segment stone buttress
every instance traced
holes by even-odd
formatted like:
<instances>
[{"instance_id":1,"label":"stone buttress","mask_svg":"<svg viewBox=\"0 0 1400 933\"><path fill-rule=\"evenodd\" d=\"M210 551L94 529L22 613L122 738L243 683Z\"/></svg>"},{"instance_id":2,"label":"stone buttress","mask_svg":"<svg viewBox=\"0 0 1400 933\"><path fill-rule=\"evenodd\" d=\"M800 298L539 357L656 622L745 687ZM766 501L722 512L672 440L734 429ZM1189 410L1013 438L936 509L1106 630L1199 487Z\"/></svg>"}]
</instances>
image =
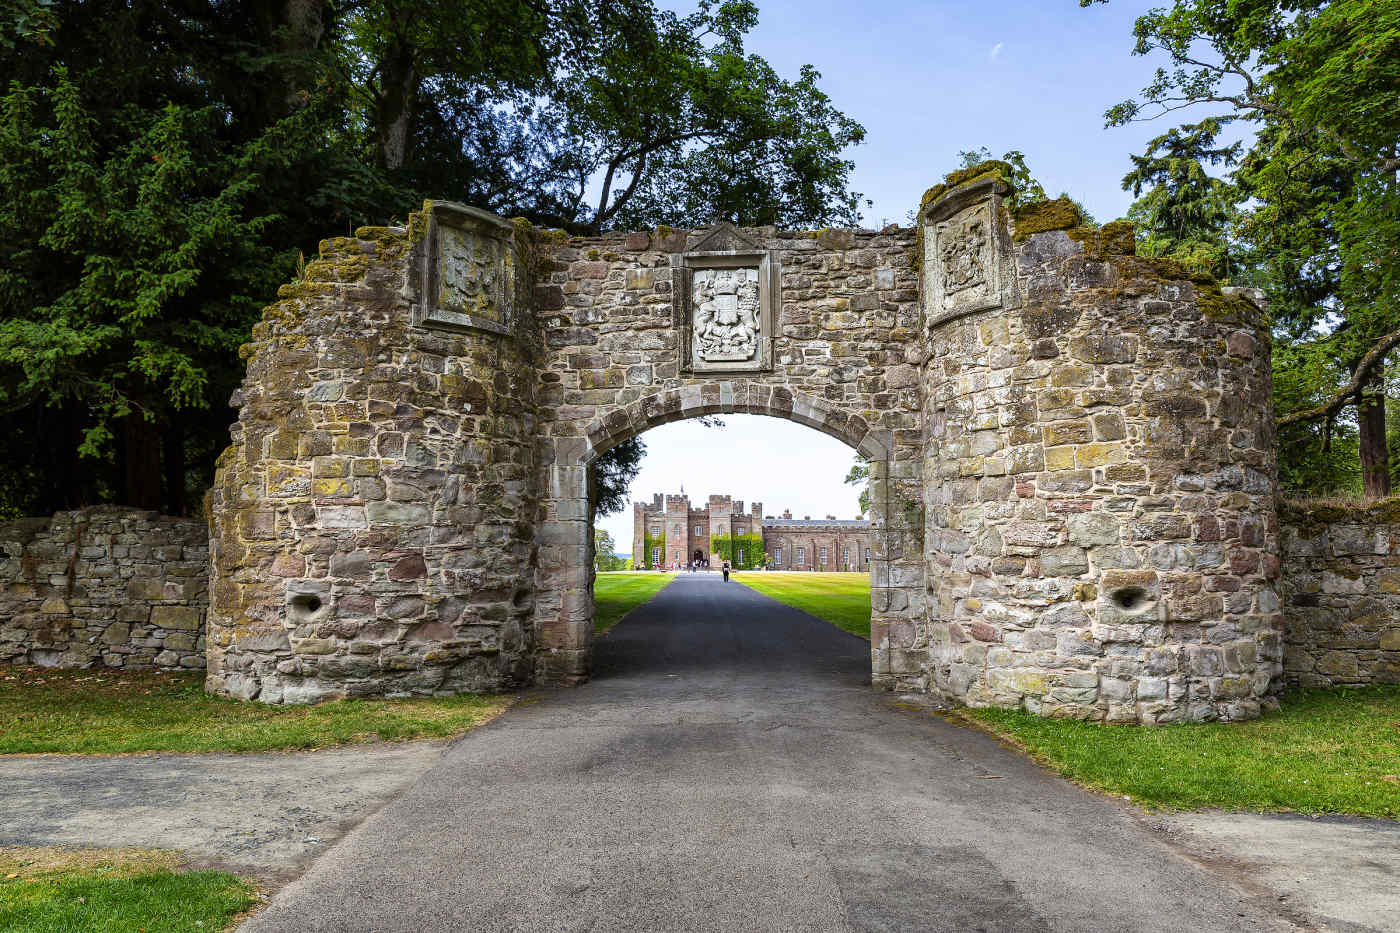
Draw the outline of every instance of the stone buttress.
<instances>
[{"instance_id":1,"label":"stone buttress","mask_svg":"<svg viewBox=\"0 0 1400 933\"><path fill-rule=\"evenodd\" d=\"M1260 308L1207 282L1189 282L1178 267L1134 256L1131 227L1078 228L1076 209L1066 200L1013 211L1010 191L996 169L931 190L920 213L927 360L924 365L926 551L929 613L926 630L898 649L919 660L922 675L914 685L972 705L1019 706L1040 714L1147 723L1252 717L1276 702L1283 673L1269 342Z\"/></svg>"},{"instance_id":2,"label":"stone buttress","mask_svg":"<svg viewBox=\"0 0 1400 933\"><path fill-rule=\"evenodd\" d=\"M268 310L245 349L249 373L234 401L240 408L232 444L221 457L211 500L213 582L209 615L207 685L211 691L276 703L344 696L452 693L523 686L533 678L534 433L534 350L516 290L528 279L527 256L510 224L473 209L440 204L413 216L408 228L361 228L351 237L322 241L320 255Z\"/></svg>"}]
</instances>

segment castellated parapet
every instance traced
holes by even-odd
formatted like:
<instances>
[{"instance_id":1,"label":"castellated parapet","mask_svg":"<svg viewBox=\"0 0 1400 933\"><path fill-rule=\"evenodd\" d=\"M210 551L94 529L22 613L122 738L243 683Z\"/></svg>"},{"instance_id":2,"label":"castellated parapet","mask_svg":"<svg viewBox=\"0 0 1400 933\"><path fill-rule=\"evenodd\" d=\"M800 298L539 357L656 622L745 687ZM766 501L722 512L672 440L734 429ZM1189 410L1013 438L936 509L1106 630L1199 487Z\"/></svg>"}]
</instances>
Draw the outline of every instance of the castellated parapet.
<instances>
[{"instance_id":1,"label":"castellated parapet","mask_svg":"<svg viewBox=\"0 0 1400 933\"><path fill-rule=\"evenodd\" d=\"M405 229L366 228L331 242L256 328L234 434L215 483L208 685L216 691L276 703L346 695L424 694L586 680L592 659L591 537L588 472L598 455L660 423L742 411L794 420L842 440L871 462L872 679L876 686L1057 715L1144 722L1250 717L1275 701L1283 672L1268 337L1258 308L1164 262L1135 257L1126 227L1082 228L1067 201L1017 209L1004 166L991 162L929 192L913 229L796 231L719 228L564 238L449 204L427 203Z\"/></svg>"}]
</instances>

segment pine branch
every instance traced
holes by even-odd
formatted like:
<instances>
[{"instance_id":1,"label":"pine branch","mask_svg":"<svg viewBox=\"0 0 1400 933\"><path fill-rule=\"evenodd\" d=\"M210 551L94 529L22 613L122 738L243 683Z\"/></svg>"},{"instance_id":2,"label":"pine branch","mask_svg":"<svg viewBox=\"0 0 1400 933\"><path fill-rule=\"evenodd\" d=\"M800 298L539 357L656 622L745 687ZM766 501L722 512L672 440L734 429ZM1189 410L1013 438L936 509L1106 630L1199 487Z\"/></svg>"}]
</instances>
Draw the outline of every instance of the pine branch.
<instances>
[{"instance_id":1,"label":"pine branch","mask_svg":"<svg viewBox=\"0 0 1400 933\"><path fill-rule=\"evenodd\" d=\"M1330 422L1341 409L1352 400L1368 380L1371 374L1384 360L1389 351L1400 345L1400 330L1396 330L1382 338L1361 360L1348 383L1325 403L1316 407L1292 413L1278 418L1276 423L1279 427L1326 417Z\"/></svg>"}]
</instances>

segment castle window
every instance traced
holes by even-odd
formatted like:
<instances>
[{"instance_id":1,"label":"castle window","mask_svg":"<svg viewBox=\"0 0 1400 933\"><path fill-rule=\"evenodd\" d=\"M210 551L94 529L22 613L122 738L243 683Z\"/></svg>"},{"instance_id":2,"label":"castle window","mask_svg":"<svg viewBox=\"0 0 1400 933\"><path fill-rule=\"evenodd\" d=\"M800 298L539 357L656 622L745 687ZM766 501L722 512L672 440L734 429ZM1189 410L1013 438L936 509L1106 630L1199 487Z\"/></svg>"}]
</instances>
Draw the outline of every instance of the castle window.
<instances>
[{"instance_id":1,"label":"castle window","mask_svg":"<svg viewBox=\"0 0 1400 933\"><path fill-rule=\"evenodd\" d=\"M827 564L827 548L822 546L819 550L819 563L822 568L825 568Z\"/></svg>"},{"instance_id":2,"label":"castle window","mask_svg":"<svg viewBox=\"0 0 1400 933\"><path fill-rule=\"evenodd\" d=\"M660 551L659 547L653 547L652 552L651 559L653 564L658 564L660 561Z\"/></svg>"},{"instance_id":3,"label":"castle window","mask_svg":"<svg viewBox=\"0 0 1400 933\"><path fill-rule=\"evenodd\" d=\"M694 530L695 537L699 538L703 536L705 532L705 526L701 526L697 525Z\"/></svg>"},{"instance_id":4,"label":"castle window","mask_svg":"<svg viewBox=\"0 0 1400 933\"><path fill-rule=\"evenodd\" d=\"M737 564L743 564L745 560L745 553L744 549L740 548L737 552Z\"/></svg>"},{"instance_id":5,"label":"castle window","mask_svg":"<svg viewBox=\"0 0 1400 933\"><path fill-rule=\"evenodd\" d=\"M805 547L800 546L796 548L796 561L798 566L800 567L805 565Z\"/></svg>"},{"instance_id":6,"label":"castle window","mask_svg":"<svg viewBox=\"0 0 1400 933\"><path fill-rule=\"evenodd\" d=\"M780 547L776 547L774 553L774 562L777 567L782 565L783 549Z\"/></svg>"},{"instance_id":7,"label":"castle window","mask_svg":"<svg viewBox=\"0 0 1400 933\"><path fill-rule=\"evenodd\" d=\"M842 550L842 561L845 569L850 570L850 552L848 548Z\"/></svg>"},{"instance_id":8,"label":"castle window","mask_svg":"<svg viewBox=\"0 0 1400 933\"><path fill-rule=\"evenodd\" d=\"M865 559L868 564L870 557L870 548L866 546L865 551Z\"/></svg>"},{"instance_id":9,"label":"castle window","mask_svg":"<svg viewBox=\"0 0 1400 933\"><path fill-rule=\"evenodd\" d=\"M650 530L650 534L654 537L661 535L661 530L659 526L653 526Z\"/></svg>"}]
</instances>

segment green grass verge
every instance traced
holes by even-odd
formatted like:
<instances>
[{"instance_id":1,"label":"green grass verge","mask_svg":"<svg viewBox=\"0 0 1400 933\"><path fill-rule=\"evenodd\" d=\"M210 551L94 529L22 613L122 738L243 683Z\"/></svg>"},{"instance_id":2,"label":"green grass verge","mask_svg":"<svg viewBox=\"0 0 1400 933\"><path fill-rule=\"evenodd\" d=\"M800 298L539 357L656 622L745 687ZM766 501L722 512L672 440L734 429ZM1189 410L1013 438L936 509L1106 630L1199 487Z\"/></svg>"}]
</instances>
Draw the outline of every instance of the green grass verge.
<instances>
[{"instance_id":1,"label":"green grass verge","mask_svg":"<svg viewBox=\"0 0 1400 933\"><path fill-rule=\"evenodd\" d=\"M862 573L836 573L759 571L734 574L734 579L765 595L830 622L846 631L866 639L870 638L871 607L869 575Z\"/></svg>"},{"instance_id":2,"label":"green grass verge","mask_svg":"<svg viewBox=\"0 0 1400 933\"><path fill-rule=\"evenodd\" d=\"M509 700L495 696L464 696L418 699L333 701L311 706L272 706L207 695L202 691L202 675L72 670L15 667L0 669L0 754L31 753L67 753L98 754L155 751L192 752L244 752L312 748L365 741L447 737L463 733L499 714Z\"/></svg>"},{"instance_id":3,"label":"green grass verge","mask_svg":"<svg viewBox=\"0 0 1400 933\"><path fill-rule=\"evenodd\" d=\"M597 574L594 583L594 632L600 634L607 631L634 608L650 599L674 579L674 573L643 571L625 571L621 572L606 572Z\"/></svg>"},{"instance_id":4,"label":"green grass verge","mask_svg":"<svg viewBox=\"0 0 1400 933\"><path fill-rule=\"evenodd\" d=\"M0 929L12 933L169 933L218 932L255 903L250 883L233 875L213 871L182 872L171 854L136 850L69 850L0 848Z\"/></svg>"},{"instance_id":5,"label":"green grass verge","mask_svg":"<svg viewBox=\"0 0 1400 933\"><path fill-rule=\"evenodd\" d=\"M1400 820L1400 686L1387 686L1333 691L1297 691L1286 695L1281 709L1252 722L1136 727L1038 718L1022 711L979 709L959 712L1022 748L1060 774L1084 786L1129 798L1145 806L1178 809L1216 808L1229 810L1292 811L1311 814L1340 813Z\"/></svg>"}]
</instances>

